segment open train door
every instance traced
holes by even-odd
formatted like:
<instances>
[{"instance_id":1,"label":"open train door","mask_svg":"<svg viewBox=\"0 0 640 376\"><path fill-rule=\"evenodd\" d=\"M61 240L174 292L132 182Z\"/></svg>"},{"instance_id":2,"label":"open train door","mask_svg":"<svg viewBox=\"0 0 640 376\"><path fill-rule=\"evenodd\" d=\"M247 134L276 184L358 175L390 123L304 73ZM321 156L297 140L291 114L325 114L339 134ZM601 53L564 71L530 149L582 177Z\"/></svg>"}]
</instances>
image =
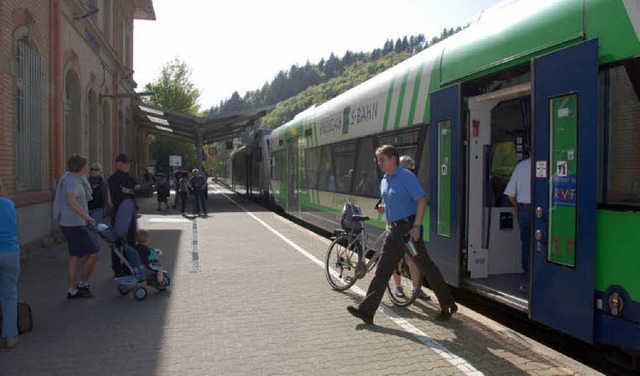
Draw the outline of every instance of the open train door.
<instances>
[{"instance_id":1,"label":"open train door","mask_svg":"<svg viewBox=\"0 0 640 376\"><path fill-rule=\"evenodd\" d=\"M438 266L447 282L457 287L460 279L460 251L463 194L463 177L462 138L463 134L461 120L461 91L458 83L430 94L430 118L430 149L432 154L430 170L430 195L429 199L430 221L428 248L429 255Z\"/></svg>"},{"instance_id":2,"label":"open train door","mask_svg":"<svg viewBox=\"0 0 640 376\"><path fill-rule=\"evenodd\" d=\"M532 65L533 76L534 110L532 177L532 261L532 286L530 308L531 318L539 322L591 343L593 339L596 213L597 184L598 66L598 42L596 38L534 59Z\"/></svg>"}]
</instances>

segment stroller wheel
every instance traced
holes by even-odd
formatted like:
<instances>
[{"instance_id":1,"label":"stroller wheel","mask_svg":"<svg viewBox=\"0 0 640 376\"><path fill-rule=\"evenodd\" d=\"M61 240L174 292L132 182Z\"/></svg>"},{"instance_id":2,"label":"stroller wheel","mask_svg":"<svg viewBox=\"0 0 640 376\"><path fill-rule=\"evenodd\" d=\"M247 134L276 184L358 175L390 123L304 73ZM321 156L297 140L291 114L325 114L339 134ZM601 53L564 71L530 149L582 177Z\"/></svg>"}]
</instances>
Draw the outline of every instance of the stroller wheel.
<instances>
[{"instance_id":1,"label":"stroller wheel","mask_svg":"<svg viewBox=\"0 0 640 376\"><path fill-rule=\"evenodd\" d=\"M163 281L160 283L156 283L156 288L160 291L165 291L170 285L170 280L169 276L165 275L163 277Z\"/></svg>"},{"instance_id":2,"label":"stroller wheel","mask_svg":"<svg viewBox=\"0 0 640 376\"><path fill-rule=\"evenodd\" d=\"M141 301L145 299L147 295L147 292L146 288L142 287L140 287L135 290L135 298L140 301Z\"/></svg>"},{"instance_id":3,"label":"stroller wheel","mask_svg":"<svg viewBox=\"0 0 640 376\"><path fill-rule=\"evenodd\" d=\"M120 294L125 295L127 295L130 291L126 287L122 286L118 286L118 290Z\"/></svg>"}]
</instances>

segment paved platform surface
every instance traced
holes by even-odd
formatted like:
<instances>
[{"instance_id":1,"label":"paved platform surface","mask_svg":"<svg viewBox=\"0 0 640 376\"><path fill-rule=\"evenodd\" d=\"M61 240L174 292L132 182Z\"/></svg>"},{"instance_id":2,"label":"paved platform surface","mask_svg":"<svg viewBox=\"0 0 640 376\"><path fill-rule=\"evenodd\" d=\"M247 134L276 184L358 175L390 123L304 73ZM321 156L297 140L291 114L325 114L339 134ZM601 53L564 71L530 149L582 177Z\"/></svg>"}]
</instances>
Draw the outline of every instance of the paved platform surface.
<instances>
[{"instance_id":1,"label":"paved platform surface","mask_svg":"<svg viewBox=\"0 0 640 376\"><path fill-rule=\"evenodd\" d=\"M130 295L120 296L112 279L109 256L105 245L91 281L95 299L66 300L66 249L64 244L41 250L23 263L19 299L31 304L34 320L34 330L23 336L20 346L14 350L0 349L0 375L415 375L589 375L598 373L562 355L462 307L451 321L442 324L432 321L438 310L437 302L418 302L407 309L394 308L385 296L382 303L387 307L377 313L374 326L365 326L347 313L346 306L358 302L368 285L368 278L344 293L333 291L325 280L322 261L328 241L216 185L211 185L208 204L210 217L193 219L180 216L177 212L156 212L154 198L140 200L141 210L140 226L151 231L150 245L163 249L162 263L171 271L172 285L168 292L151 291L145 301L137 301Z\"/></svg>"}]
</instances>

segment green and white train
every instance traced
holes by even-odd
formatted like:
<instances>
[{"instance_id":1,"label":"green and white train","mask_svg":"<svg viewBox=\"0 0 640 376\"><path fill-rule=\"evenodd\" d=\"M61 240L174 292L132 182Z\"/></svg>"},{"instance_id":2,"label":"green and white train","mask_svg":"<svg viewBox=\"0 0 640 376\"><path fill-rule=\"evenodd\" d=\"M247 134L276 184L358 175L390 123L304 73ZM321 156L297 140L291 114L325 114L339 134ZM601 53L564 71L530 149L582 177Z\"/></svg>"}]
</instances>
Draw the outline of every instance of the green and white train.
<instances>
[{"instance_id":1,"label":"green and white train","mask_svg":"<svg viewBox=\"0 0 640 376\"><path fill-rule=\"evenodd\" d=\"M239 154L248 162L233 164L233 176L248 176L253 169L270 176L268 184L264 179L236 181L236 190L266 194L289 214L327 230L338 228L341 208L346 201L355 202L370 217L369 230L381 232L386 224L373 208L379 197L380 174L373 155L378 145L392 144L417 162L416 173L429 198L429 209L424 222L427 248L450 285L472 290L527 312L531 319L591 343L607 344L634 351L640 350L640 4L639 0L511 0L484 11L473 25L322 105L307 110ZM532 225L530 261L531 286L529 295L518 290L521 273L520 238L515 211L502 194L512 172L530 146L531 154Z\"/></svg>"}]
</instances>

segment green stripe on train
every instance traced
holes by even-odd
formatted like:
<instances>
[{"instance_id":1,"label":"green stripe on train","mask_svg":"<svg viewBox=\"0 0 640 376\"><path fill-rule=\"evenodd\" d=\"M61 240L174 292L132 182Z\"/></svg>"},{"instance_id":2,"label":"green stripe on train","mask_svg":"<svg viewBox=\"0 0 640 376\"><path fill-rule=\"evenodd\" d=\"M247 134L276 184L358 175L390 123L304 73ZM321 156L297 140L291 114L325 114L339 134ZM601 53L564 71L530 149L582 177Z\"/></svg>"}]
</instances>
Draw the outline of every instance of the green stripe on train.
<instances>
[{"instance_id":1,"label":"green stripe on train","mask_svg":"<svg viewBox=\"0 0 640 376\"><path fill-rule=\"evenodd\" d=\"M397 105L395 121L394 125L394 129L398 129L400 125L400 123L402 112L404 101L404 99L406 91L407 81L410 74L410 70L409 70L403 75L398 101L398 105Z\"/></svg>"},{"instance_id":2,"label":"green stripe on train","mask_svg":"<svg viewBox=\"0 0 640 376\"><path fill-rule=\"evenodd\" d=\"M409 118L407 124L409 126L414 124L415 113L419 94L420 93L420 89L422 76L424 69L425 64L423 62L416 70L416 77L414 85L410 110Z\"/></svg>"},{"instance_id":3,"label":"green stripe on train","mask_svg":"<svg viewBox=\"0 0 640 376\"><path fill-rule=\"evenodd\" d=\"M393 91L394 91L395 79L392 79L390 83L387 95L387 99L385 109L384 121L383 126L383 131L387 131L388 127L389 118L390 114L390 110L392 101Z\"/></svg>"}]
</instances>

